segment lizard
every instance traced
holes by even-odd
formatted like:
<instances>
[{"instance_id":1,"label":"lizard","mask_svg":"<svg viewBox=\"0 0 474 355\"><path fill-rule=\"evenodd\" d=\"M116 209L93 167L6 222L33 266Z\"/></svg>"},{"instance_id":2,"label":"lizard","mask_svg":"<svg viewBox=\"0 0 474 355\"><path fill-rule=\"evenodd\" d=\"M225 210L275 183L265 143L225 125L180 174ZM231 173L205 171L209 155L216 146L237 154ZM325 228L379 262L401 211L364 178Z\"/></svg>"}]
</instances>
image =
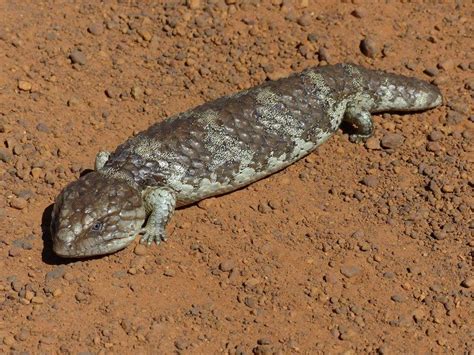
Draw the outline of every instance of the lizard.
<instances>
[{"instance_id":1,"label":"lizard","mask_svg":"<svg viewBox=\"0 0 474 355\"><path fill-rule=\"evenodd\" d=\"M437 87L422 80L377 70L372 70L353 64L337 64L309 68L301 72L211 101L152 125L119 145L113 153L102 151L97 154L94 171L84 175L64 188L55 200L50 227L54 251L58 256L76 258L110 254L126 247L140 234L140 242L148 245L166 240L166 226L176 208L189 205L206 198L233 191L283 169L311 152L337 131L343 121L353 126L353 132L348 136L351 142L363 142L373 135L374 126L371 114L385 112L414 112L433 108L442 104L443 98Z\"/></svg>"}]
</instances>

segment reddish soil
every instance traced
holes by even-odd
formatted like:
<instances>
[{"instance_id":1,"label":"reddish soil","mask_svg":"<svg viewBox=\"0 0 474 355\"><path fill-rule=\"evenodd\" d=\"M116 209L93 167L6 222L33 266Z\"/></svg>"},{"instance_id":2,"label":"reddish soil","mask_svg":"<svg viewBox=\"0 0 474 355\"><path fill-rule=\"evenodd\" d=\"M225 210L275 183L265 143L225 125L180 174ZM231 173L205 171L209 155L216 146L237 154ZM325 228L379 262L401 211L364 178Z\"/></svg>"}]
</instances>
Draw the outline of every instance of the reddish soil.
<instances>
[{"instance_id":1,"label":"reddish soil","mask_svg":"<svg viewBox=\"0 0 474 355\"><path fill-rule=\"evenodd\" d=\"M473 353L474 347L473 140L473 5L468 1L391 3L312 1L205 0L148 2L144 1L39 1L5 0L0 2L0 221L0 352L23 353L228 353L232 354L341 353ZM98 149L112 150L129 136L166 117L212 99L310 66L350 62L433 81L444 93L445 105L420 114L376 115L376 135L365 144L351 144L342 130L315 152L289 168L244 189L176 211L168 230L169 242L148 248L134 245L110 256L86 260L65 260L53 256L47 225L55 195L85 169L91 169ZM359 44L366 38L364 55Z\"/></svg>"}]
</instances>

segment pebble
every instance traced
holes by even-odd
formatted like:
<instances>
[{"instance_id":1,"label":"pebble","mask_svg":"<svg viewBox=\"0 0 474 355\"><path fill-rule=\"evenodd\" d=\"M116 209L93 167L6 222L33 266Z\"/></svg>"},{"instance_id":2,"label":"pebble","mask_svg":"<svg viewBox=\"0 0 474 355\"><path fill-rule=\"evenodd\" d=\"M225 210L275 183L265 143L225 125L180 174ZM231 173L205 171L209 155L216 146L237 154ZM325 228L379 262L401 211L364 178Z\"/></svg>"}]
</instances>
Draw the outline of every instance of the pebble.
<instances>
[{"instance_id":1,"label":"pebble","mask_svg":"<svg viewBox=\"0 0 474 355\"><path fill-rule=\"evenodd\" d=\"M174 344L177 349L180 350L186 350L189 346L190 345L188 340L180 338L181 339L177 339Z\"/></svg>"},{"instance_id":2,"label":"pebble","mask_svg":"<svg viewBox=\"0 0 474 355\"><path fill-rule=\"evenodd\" d=\"M297 19L297 22L299 25L304 27L310 25L312 21L311 16L309 14L305 14Z\"/></svg>"},{"instance_id":3,"label":"pebble","mask_svg":"<svg viewBox=\"0 0 474 355\"><path fill-rule=\"evenodd\" d=\"M318 50L318 59L321 61L331 62L331 58L329 53L327 49L323 47L320 47Z\"/></svg>"},{"instance_id":4,"label":"pebble","mask_svg":"<svg viewBox=\"0 0 474 355\"><path fill-rule=\"evenodd\" d=\"M163 273L164 276L171 277L173 277L177 274L176 273L175 271L170 269L166 269Z\"/></svg>"},{"instance_id":5,"label":"pebble","mask_svg":"<svg viewBox=\"0 0 474 355\"><path fill-rule=\"evenodd\" d=\"M11 346L15 344L16 342L13 336L9 335L6 335L3 339L3 343L4 345Z\"/></svg>"},{"instance_id":6,"label":"pebble","mask_svg":"<svg viewBox=\"0 0 474 355\"><path fill-rule=\"evenodd\" d=\"M379 139L375 137L372 137L368 139L367 140L365 143L365 147L368 149L373 150L377 150L381 149L380 142L380 140Z\"/></svg>"},{"instance_id":7,"label":"pebble","mask_svg":"<svg viewBox=\"0 0 474 355\"><path fill-rule=\"evenodd\" d=\"M135 86L133 86L130 92L132 97L136 100L141 99L143 95L143 89L141 87Z\"/></svg>"},{"instance_id":8,"label":"pebble","mask_svg":"<svg viewBox=\"0 0 474 355\"><path fill-rule=\"evenodd\" d=\"M22 80L19 80L18 83L18 88L23 91L31 91L32 87L32 84L30 82Z\"/></svg>"},{"instance_id":9,"label":"pebble","mask_svg":"<svg viewBox=\"0 0 474 355\"><path fill-rule=\"evenodd\" d=\"M438 141L443 138L443 133L439 131L435 130L431 132L430 133L428 136L428 140L434 142Z\"/></svg>"},{"instance_id":10,"label":"pebble","mask_svg":"<svg viewBox=\"0 0 474 355\"><path fill-rule=\"evenodd\" d=\"M446 123L450 125L455 125L462 122L465 118L466 117L462 114L458 112L450 110L447 114L446 117Z\"/></svg>"},{"instance_id":11,"label":"pebble","mask_svg":"<svg viewBox=\"0 0 474 355\"><path fill-rule=\"evenodd\" d=\"M355 17L360 19L366 17L367 15L367 11L365 9L361 8L356 8L358 9L354 9L351 13L351 15Z\"/></svg>"},{"instance_id":12,"label":"pebble","mask_svg":"<svg viewBox=\"0 0 474 355\"><path fill-rule=\"evenodd\" d=\"M10 202L10 206L16 209L21 210L22 210L27 207L28 203L26 199L19 197L14 197Z\"/></svg>"},{"instance_id":13,"label":"pebble","mask_svg":"<svg viewBox=\"0 0 474 355\"><path fill-rule=\"evenodd\" d=\"M12 155L8 149L6 148L0 147L0 161L7 163L12 159Z\"/></svg>"},{"instance_id":14,"label":"pebble","mask_svg":"<svg viewBox=\"0 0 474 355\"><path fill-rule=\"evenodd\" d=\"M397 303L402 303L406 301L406 297L402 295L398 294L395 294L391 296L391 300Z\"/></svg>"},{"instance_id":15,"label":"pebble","mask_svg":"<svg viewBox=\"0 0 474 355\"><path fill-rule=\"evenodd\" d=\"M75 295L75 299L79 302L82 302L87 300L87 295L85 295L85 294L81 292L77 292Z\"/></svg>"},{"instance_id":16,"label":"pebble","mask_svg":"<svg viewBox=\"0 0 474 355\"><path fill-rule=\"evenodd\" d=\"M360 43L360 49L363 55L370 58L375 58L376 54L377 54L378 50L376 43L372 38L368 37L365 37Z\"/></svg>"},{"instance_id":17,"label":"pebble","mask_svg":"<svg viewBox=\"0 0 474 355\"><path fill-rule=\"evenodd\" d=\"M461 282L461 286L465 288L470 288L474 287L474 277L469 277L471 278L467 278Z\"/></svg>"},{"instance_id":18,"label":"pebble","mask_svg":"<svg viewBox=\"0 0 474 355\"><path fill-rule=\"evenodd\" d=\"M340 269L341 274L349 278L351 278L360 274L361 273L361 269L359 267L350 265L344 265L346 266L342 266Z\"/></svg>"},{"instance_id":19,"label":"pebble","mask_svg":"<svg viewBox=\"0 0 474 355\"><path fill-rule=\"evenodd\" d=\"M34 296L31 300L32 303L37 304L42 304L44 303L44 299L42 297L38 296Z\"/></svg>"},{"instance_id":20,"label":"pebble","mask_svg":"<svg viewBox=\"0 0 474 355\"><path fill-rule=\"evenodd\" d=\"M403 144L405 138L401 135L396 133L386 133L382 138L380 142L381 146L386 149L394 149L398 147Z\"/></svg>"},{"instance_id":21,"label":"pebble","mask_svg":"<svg viewBox=\"0 0 474 355\"><path fill-rule=\"evenodd\" d=\"M31 174L34 180L37 180L43 176L43 170L41 168L37 167L36 167L31 170Z\"/></svg>"},{"instance_id":22,"label":"pebble","mask_svg":"<svg viewBox=\"0 0 474 355\"><path fill-rule=\"evenodd\" d=\"M257 300L256 302L255 298L248 296L249 297L245 297L244 302L245 305L250 308L255 308L257 305Z\"/></svg>"},{"instance_id":23,"label":"pebble","mask_svg":"<svg viewBox=\"0 0 474 355\"><path fill-rule=\"evenodd\" d=\"M48 133L50 132L50 128L49 127L46 123L41 122L36 125L36 129L40 132Z\"/></svg>"},{"instance_id":24,"label":"pebble","mask_svg":"<svg viewBox=\"0 0 474 355\"><path fill-rule=\"evenodd\" d=\"M153 34L149 31L144 29L140 29L139 31L138 29L138 33L144 41L149 42L152 40L153 36Z\"/></svg>"},{"instance_id":25,"label":"pebble","mask_svg":"<svg viewBox=\"0 0 474 355\"><path fill-rule=\"evenodd\" d=\"M137 244L135 248L134 249L134 253L139 256L145 256L147 253L148 249L145 245L141 244Z\"/></svg>"},{"instance_id":26,"label":"pebble","mask_svg":"<svg viewBox=\"0 0 474 355\"><path fill-rule=\"evenodd\" d=\"M437 142L428 142L426 145L426 149L431 152L439 152L441 149L441 145Z\"/></svg>"},{"instance_id":27,"label":"pebble","mask_svg":"<svg viewBox=\"0 0 474 355\"><path fill-rule=\"evenodd\" d=\"M104 28L103 23L93 23L95 24L91 24L88 28L88 32L92 34L97 36L102 34L104 32Z\"/></svg>"},{"instance_id":28,"label":"pebble","mask_svg":"<svg viewBox=\"0 0 474 355\"><path fill-rule=\"evenodd\" d=\"M11 256L13 258L21 255L21 249L19 248L11 248L8 252L8 256Z\"/></svg>"},{"instance_id":29,"label":"pebble","mask_svg":"<svg viewBox=\"0 0 474 355\"><path fill-rule=\"evenodd\" d=\"M85 54L81 51L77 49L75 49L70 53L69 57L74 65L75 64L85 65L87 61Z\"/></svg>"},{"instance_id":30,"label":"pebble","mask_svg":"<svg viewBox=\"0 0 474 355\"><path fill-rule=\"evenodd\" d=\"M224 272L228 272L233 270L235 266L235 263L231 260L224 260L226 261L222 261L219 265L219 269Z\"/></svg>"},{"instance_id":31,"label":"pebble","mask_svg":"<svg viewBox=\"0 0 474 355\"><path fill-rule=\"evenodd\" d=\"M432 237L436 240L442 240L446 239L447 235L447 233L443 231L439 230L437 230L432 232Z\"/></svg>"},{"instance_id":32,"label":"pebble","mask_svg":"<svg viewBox=\"0 0 474 355\"><path fill-rule=\"evenodd\" d=\"M188 0L187 3L189 9L197 9L199 8L201 4L200 5L200 0Z\"/></svg>"},{"instance_id":33,"label":"pebble","mask_svg":"<svg viewBox=\"0 0 474 355\"><path fill-rule=\"evenodd\" d=\"M107 88L105 91L105 95L110 98L118 98L118 97L120 93L116 88L112 87L111 88Z\"/></svg>"},{"instance_id":34,"label":"pebble","mask_svg":"<svg viewBox=\"0 0 474 355\"><path fill-rule=\"evenodd\" d=\"M379 182L377 177L372 175L368 175L364 177L361 182L362 182L362 184L369 187L373 187L377 186L378 182Z\"/></svg>"},{"instance_id":35,"label":"pebble","mask_svg":"<svg viewBox=\"0 0 474 355\"><path fill-rule=\"evenodd\" d=\"M438 63L437 66L437 67L446 71L448 71L454 69L454 61L451 59L447 59L443 61Z\"/></svg>"},{"instance_id":36,"label":"pebble","mask_svg":"<svg viewBox=\"0 0 474 355\"><path fill-rule=\"evenodd\" d=\"M439 72L439 70L435 67L428 67L422 72L431 77L432 77L436 76Z\"/></svg>"}]
</instances>

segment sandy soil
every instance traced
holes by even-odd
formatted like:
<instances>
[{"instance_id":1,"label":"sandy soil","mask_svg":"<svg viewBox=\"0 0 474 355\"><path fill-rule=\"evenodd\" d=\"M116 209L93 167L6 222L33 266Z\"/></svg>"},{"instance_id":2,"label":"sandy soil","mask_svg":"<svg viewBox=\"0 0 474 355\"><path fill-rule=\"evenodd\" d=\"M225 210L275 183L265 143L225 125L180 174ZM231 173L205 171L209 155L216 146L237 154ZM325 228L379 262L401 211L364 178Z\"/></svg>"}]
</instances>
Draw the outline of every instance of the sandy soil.
<instances>
[{"instance_id":1,"label":"sandy soil","mask_svg":"<svg viewBox=\"0 0 474 355\"><path fill-rule=\"evenodd\" d=\"M473 172L473 5L466 1L440 3L419 1L381 5L356 0L340 2L231 0L171 1L154 4L144 1L42 1L0 0L0 222L0 352L61 353L228 353L232 354L343 353L474 353L474 307ZM171 237L167 243L149 248L134 245L111 256L81 261L67 261L53 256L47 227L54 198L65 185L93 166L94 156L99 149L111 150L131 135L164 118L206 101L310 66L350 62L434 81L444 92L445 106L419 114L376 116L376 135L365 144L351 144L342 130L314 153L282 172L239 191L177 211L168 230Z\"/></svg>"}]
</instances>

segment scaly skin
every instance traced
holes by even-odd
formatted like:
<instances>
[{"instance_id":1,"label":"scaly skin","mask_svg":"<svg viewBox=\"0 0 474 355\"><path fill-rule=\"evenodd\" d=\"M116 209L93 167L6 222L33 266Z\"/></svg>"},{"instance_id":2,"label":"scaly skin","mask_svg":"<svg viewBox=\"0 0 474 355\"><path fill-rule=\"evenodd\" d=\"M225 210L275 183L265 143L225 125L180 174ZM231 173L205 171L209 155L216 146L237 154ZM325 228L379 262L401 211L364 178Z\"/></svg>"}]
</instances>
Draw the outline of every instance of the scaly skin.
<instances>
[{"instance_id":1,"label":"scaly skin","mask_svg":"<svg viewBox=\"0 0 474 355\"><path fill-rule=\"evenodd\" d=\"M364 141L374 133L371 113L395 111L417 111L436 107L442 103L442 96L436 87L420 80L346 64L307 69L300 73L210 102L156 124L120 145L114 153L100 152L96 158L96 171L84 176L67 186L57 198L52 218L51 230L54 251L64 257L81 257L111 253L127 246L138 233L142 234L141 242L148 244L166 239L165 228L176 206L184 206L206 198L238 189L286 167L309 153L325 141L346 121L356 126L356 132L349 137L352 142Z\"/></svg>"}]
</instances>

